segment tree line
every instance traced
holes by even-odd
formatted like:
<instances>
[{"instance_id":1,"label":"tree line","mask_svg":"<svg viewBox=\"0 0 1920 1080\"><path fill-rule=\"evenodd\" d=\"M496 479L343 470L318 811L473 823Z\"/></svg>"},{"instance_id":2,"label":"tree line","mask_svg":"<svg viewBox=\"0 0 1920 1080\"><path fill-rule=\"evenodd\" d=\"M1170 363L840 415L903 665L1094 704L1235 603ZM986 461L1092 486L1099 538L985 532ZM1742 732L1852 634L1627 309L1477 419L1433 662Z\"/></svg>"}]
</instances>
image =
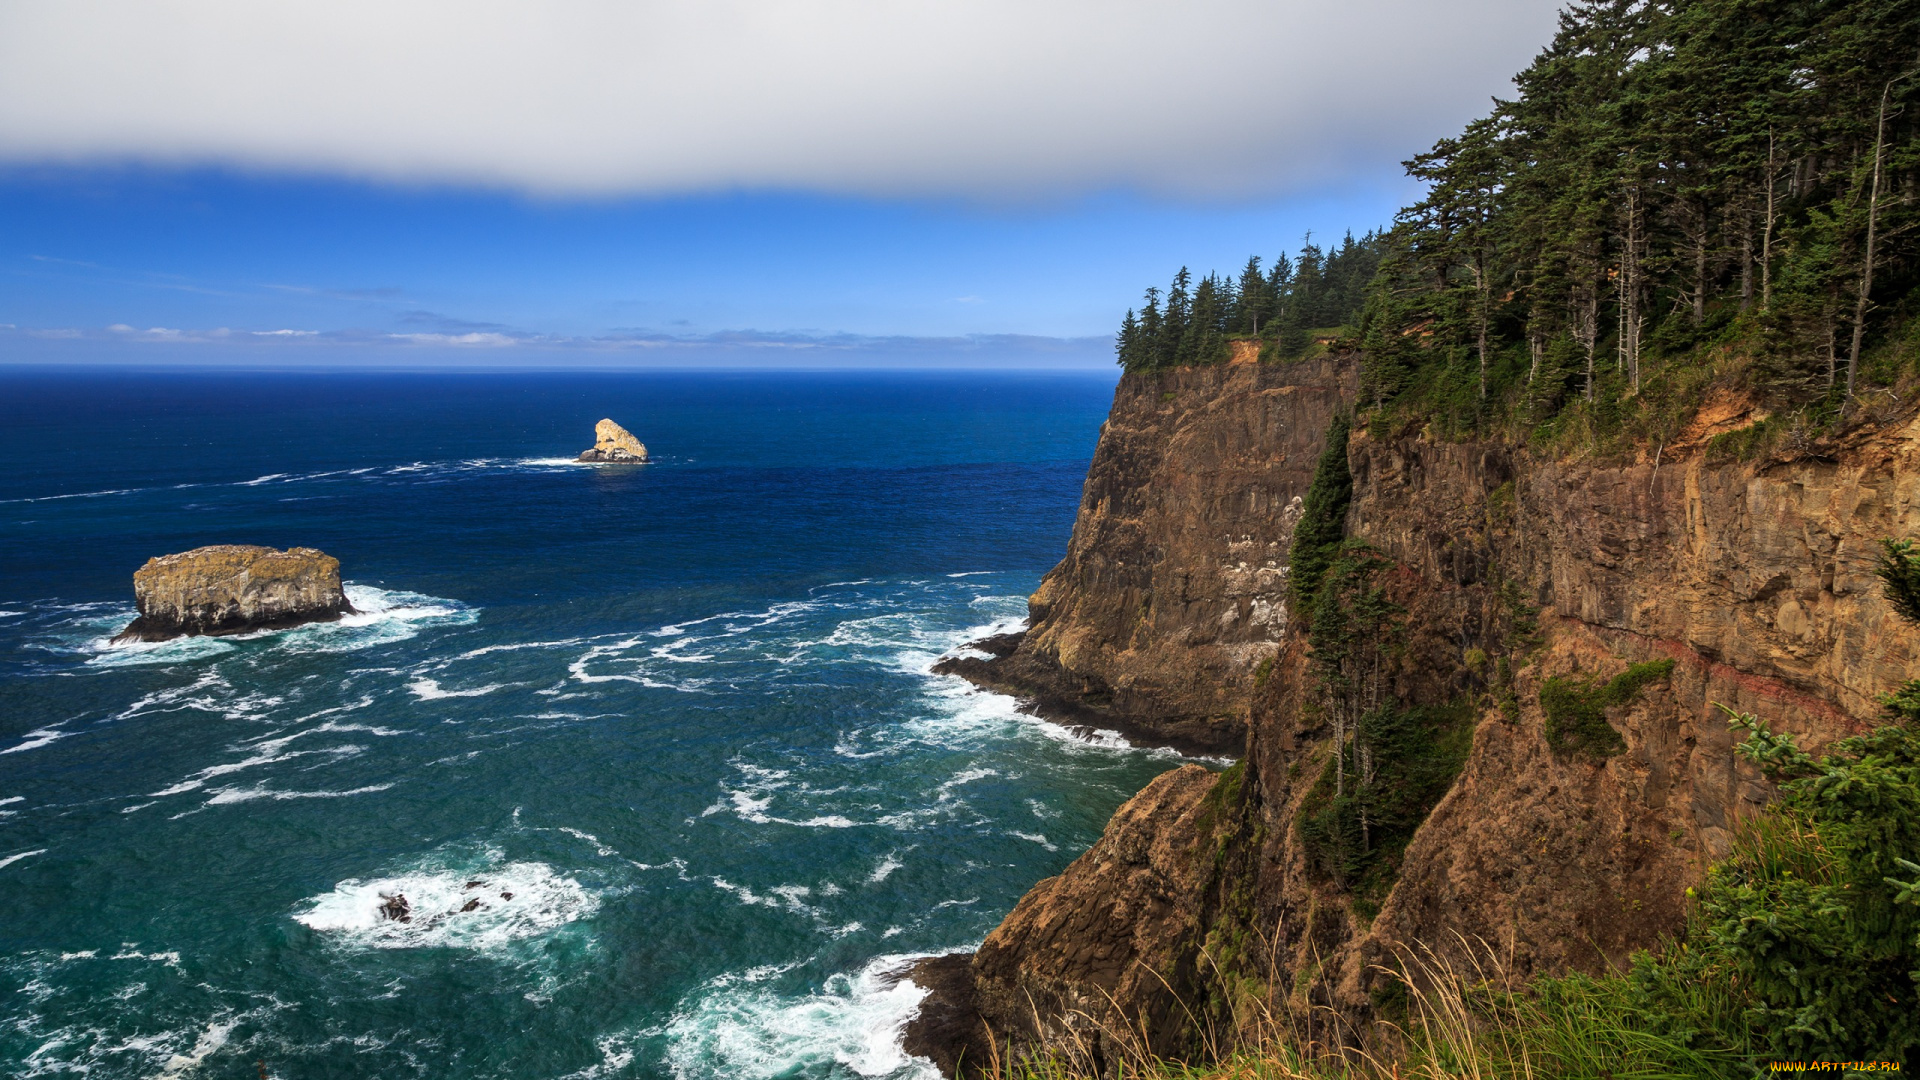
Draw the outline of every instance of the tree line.
<instances>
[{"instance_id":1,"label":"tree line","mask_svg":"<svg viewBox=\"0 0 1920 1080\"><path fill-rule=\"evenodd\" d=\"M1503 413L1539 422L1574 404L1633 398L1656 372L1703 362L1714 345L1745 358L1755 383L1799 400L1839 404L1875 385L1893 382L1916 352L1903 339L1919 262L1915 239L1920 217L1920 0L1577 0L1562 12L1554 40L1515 80L1517 95L1405 164L1428 188L1424 200L1401 211L1391 229L1364 241L1374 268L1352 322L1361 345L1366 392L1373 406L1412 399L1445 404L1468 427ZM1130 370L1217 359L1222 349L1205 331L1168 347L1160 336L1169 316L1151 291L1147 310L1122 328L1119 360ZM1260 333L1237 307L1209 312L1217 336ZM1213 293L1245 305L1246 287L1211 278ZM1183 335L1192 328L1198 298L1179 314Z\"/></svg>"},{"instance_id":2,"label":"tree line","mask_svg":"<svg viewBox=\"0 0 1920 1080\"><path fill-rule=\"evenodd\" d=\"M1368 288L1379 266L1382 236L1373 231L1356 240L1349 231L1338 246L1324 250L1308 235L1296 256L1280 255L1264 270L1260 256L1251 256L1238 277L1210 274L1196 283L1184 266L1165 291L1149 287L1138 312L1129 309L1117 337L1118 362L1129 372L1223 362L1230 356L1230 341L1254 339L1271 344L1279 355L1297 355L1309 346L1311 330L1351 325L1363 310Z\"/></svg>"}]
</instances>

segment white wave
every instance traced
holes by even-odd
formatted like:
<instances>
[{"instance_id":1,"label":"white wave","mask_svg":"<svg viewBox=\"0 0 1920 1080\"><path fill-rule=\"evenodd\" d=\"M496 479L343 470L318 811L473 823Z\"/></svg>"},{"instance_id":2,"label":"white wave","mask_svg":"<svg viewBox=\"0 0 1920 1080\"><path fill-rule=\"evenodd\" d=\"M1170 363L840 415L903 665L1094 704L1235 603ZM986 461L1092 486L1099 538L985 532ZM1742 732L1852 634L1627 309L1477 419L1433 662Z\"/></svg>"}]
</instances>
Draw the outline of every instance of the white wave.
<instances>
[{"instance_id":1,"label":"white wave","mask_svg":"<svg viewBox=\"0 0 1920 1080\"><path fill-rule=\"evenodd\" d=\"M25 796L11 796L13 797L0 798L0 806L8 805L13 803L25 801Z\"/></svg>"},{"instance_id":2,"label":"white wave","mask_svg":"<svg viewBox=\"0 0 1920 1080\"><path fill-rule=\"evenodd\" d=\"M58 724L28 732L20 743L0 751L0 755L17 753L36 749L50 744L62 738L68 737L75 733L58 730Z\"/></svg>"},{"instance_id":3,"label":"white wave","mask_svg":"<svg viewBox=\"0 0 1920 1080\"><path fill-rule=\"evenodd\" d=\"M935 714L918 717L903 726L914 736L939 745L960 749L974 745L982 738L1001 737L1022 733L1048 738L1074 749L1138 751L1116 731L1069 728L1034 716L1024 711L1016 698L978 688L956 676L928 674L927 702L935 708Z\"/></svg>"},{"instance_id":4,"label":"white wave","mask_svg":"<svg viewBox=\"0 0 1920 1080\"><path fill-rule=\"evenodd\" d=\"M513 685L508 683L490 684L480 687L464 690L443 690L436 679L421 677L409 684L408 689L418 697L424 700L434 700L450 698L467 698L483 696Z\"/></svg>"},{"instance_id":5,"label":"white wave","mask_svg":"<svg viewBox=\"0 0 1920 1080\"><path fill-rule=\"evenodd\" d=\"M937 1080L939 1074L930 1061L906 1055L900 1044L904 1026L917 1015L926 991L901 977L918 955L881 956L856 973L833 975L819 992L791 998L726 975L710 982L675 1012L659 1032L669 1039L666 1061L677 1080L769 1080L836 1066L859 1076L904 1080Z\"/></svg>"},{"instance_id":6,"label":"white wave","mask_svg":"<svg viewBox=\"0 0 1920 1080\"><path fill-rule=\"evenodd\" d=\"M449 947L485 951L546 934L597 912L599 898L574 879L556 874L550 866L535 862L500 863L492 852L487 859L462 865L446 859L434 860L416 870L385 878L344 880L329 893L313 899L293 917L306 926L354 948ZM404 896L409 907L407 922L384 916L382 909L390 897Z\"/></svg>"},{"instance_id":7,"label":"white wave","mask_svg":"<svg viewBox=\"0 0 1920 1080\"><path fill-rule=\"evenodd\" d=\"M94 654L86 662L91 666L115 667L150 664L170 664L187 662L234 651L240 646L227 637L187 636L160 642L131 641L117 642L109 634L84 642L81 650Z\"/></svg>"},{"instance_id":8,"label":"white wave","mask_svg":"<svg viewBox=\"0 0 1920 1080\"><path fill-rule=\"evenodd\" d=\"M17 617L27 615L26 611L0 610L0 617Z\"/></svg>"},{"instance_id":9,"label":"white wave","mask_svg":"<svg viewBox=\"0 0 1920 1080\"><path fill-rule=\"evenodd\" d=\"M896 870L903 868L904 863L897 858L894 853L888 853L866 879L869 884L877 884L883 882Z\"/></svg>"},{"instance_id":10,"label":"white wave","mask_svg":"<svg viewBox=\"0 0 1920 1080\"><path fill-rule=\"evenodd\" d=\"M268 483L277 480L285 478L291 474L268 474L261 476L249 481L239 482L238 486L256 486Z\"/></svg>"},{"instance_id":11,"label":"white wave","mask_svg":"<svg viewBox=\"0 0 1920 1080\"><path fill-rule=\"evenodd\" d=\"M558 830L592 844L595 848L598 855L605 856L612 856L618 854L615 850L607 846L599 838L583 831L571 827L563 826Z\"/></svg>"},{"instance_id":12,"label":"white wave","mask_svg":"<svg viewBox=\"0 0 1920 1080\"><path fill-rule=\"evenodd\" d=\"M216 789L206 805L228 805L260 799L284 800L341 798L383 791L395 786L390 782L346 790L294 791L274 790L260 786L244 789L230 788Z\"/></svg>"},{"instance_id":13,"label":"white wave","mask_svg":"<svg viewBox=\"0 0 1920 1080\"><path fill-rule=\"evenodd\" d=\"M71 499L101 497L133 493L149 489L136 488L132 489L115 489L34 497L16 498L0 500L0 504L25 503L33 503Z\"/></svg>"},{"instance_id":14,"label":"white wave","mask_svg":"<svg viewBox=\"0 0 1920 1080\"><path fill-rule=\"evenodd\" d=\"M4 858L0 858L0 868L3 868L15 862L37 855L45 853L48 849L36 849L15 854Z\"/></svg>"},{"instance_id":15,"label":"white wave","mask_svg":"<svg viewBox=\"0 0 1920 1080\"><path fill-rule=\"evenodd\" d=\"M1036 834L1023 832L1009 829L1007 834L1039 845L1049 852L1055 852L1059 850L1058 846L1049 841L1045 834Z\"/></svg>"},{"instance_id":16,"label":"white wave","mask_svg":"<svg viewBox=\"0 0 1920 1080\"><path fill-rule=\"evenodd\" d=\"M199 1066L205 1059L225 1045L232 1031L237 1025L236 1021L210 1023L197 1039L192 1049L185 1054L172 1055L157 1080L172 1080Z\"/></svg>"},{"instance_id":17,"label":"white wave","mask_svg":"<svg viewBox=\"0 0 1920 1080\"><path fill-rule=\"evenodd\" d=\"M351 745L281 753L277 752L287 741L309 732L302 732L297 735L256 744L256 749L267 748L265 753L257 753L243 760L208 767L169 787L148 793L152 797L157 798L180 794L199 789L212 779L259 766L317 754L339 757L354 756L364 751L364 747ZM228 798L227 802L244 801L239 798Z\"/></svg>"},{"instance_id":18,"label":"white wave","mask_svg":"<svg viewBox=\"0 0 1920 1080\"><path fill-rule=\"evenodd\" d=\"M427 626L472 624L479 612L456 601L409 592L348 583L343 589L355 612L333 621L310 623L287 629L256 631L238 635L178 637L164 642L116 642L99 632L101 619L91 620L94 632L78 643L79 651L93 654L87 663L96 666L181 663L232 652L244 642L267 640L279 648L309 652L338 653L412 638ZM115 630L132 616L131 612L113 621Z\"/></svg>"}]
</instances>

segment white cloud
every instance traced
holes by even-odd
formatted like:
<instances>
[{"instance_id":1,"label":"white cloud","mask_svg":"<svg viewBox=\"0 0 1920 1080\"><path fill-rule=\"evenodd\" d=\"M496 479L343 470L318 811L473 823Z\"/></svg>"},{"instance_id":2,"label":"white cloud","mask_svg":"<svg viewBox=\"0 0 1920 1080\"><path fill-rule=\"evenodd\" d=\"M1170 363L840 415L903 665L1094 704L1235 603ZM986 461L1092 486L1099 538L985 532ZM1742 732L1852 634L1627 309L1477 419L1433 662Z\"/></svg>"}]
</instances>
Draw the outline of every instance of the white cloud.
<instances>
[{"instance_id":1,"label":"white cloud","mask_svg":"<svg viewBox=\"0 0 1920 1080\"><path fill-rule=\"evenodd\" d=\"M1121 185L1187 195L1250 195L1327 182L1398 160L1481 112L1553 29L1550 0L689 0L329 0L323 4L238 0L0 0L0 160L210 163L348 174L387 180L494 185L550 194L654 193L736 187L1013 198Z\"/></svg>"}]
</instances>

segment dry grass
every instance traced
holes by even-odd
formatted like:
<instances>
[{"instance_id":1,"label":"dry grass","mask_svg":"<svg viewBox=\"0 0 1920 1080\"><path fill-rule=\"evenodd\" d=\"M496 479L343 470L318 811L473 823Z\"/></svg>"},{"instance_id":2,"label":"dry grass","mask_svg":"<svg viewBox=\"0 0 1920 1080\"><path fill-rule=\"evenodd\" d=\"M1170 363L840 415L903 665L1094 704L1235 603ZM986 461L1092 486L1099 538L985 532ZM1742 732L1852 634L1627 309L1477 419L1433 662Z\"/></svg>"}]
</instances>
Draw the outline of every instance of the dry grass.
<instances>
[{"instance_id":1,"label":"dry grass","mask_svg":"<svg viewBox=\"0 0 1920 1080\"><path fill-rule=\"evenodd\" d=\"M1695 1050L1648 1029L1621 976L1530 981L1515 978L1507 961L1482 941L1457 938L1445 953L1423 946L1401 950L1397 968L1376 969L1405 988L1408 1012L1403 1023L1376 1022L1363 1034L1330 1007L1277 1000L1272 992L1232 1002L1230 1032L1187 1009L1203 1049L1198 1063L1166 1061L1148 1052L1144 1027L1129 1028L1083 1013L1068 1018L1069 1034L1044 1057L1001 1058L991 1063L990 1075L1005 1080L1683 1080L1740 1075L1740 1063L1730 1056ZM1345 1036L1332 1045L1329 1034Z\"/></svg>"}]
</instances>

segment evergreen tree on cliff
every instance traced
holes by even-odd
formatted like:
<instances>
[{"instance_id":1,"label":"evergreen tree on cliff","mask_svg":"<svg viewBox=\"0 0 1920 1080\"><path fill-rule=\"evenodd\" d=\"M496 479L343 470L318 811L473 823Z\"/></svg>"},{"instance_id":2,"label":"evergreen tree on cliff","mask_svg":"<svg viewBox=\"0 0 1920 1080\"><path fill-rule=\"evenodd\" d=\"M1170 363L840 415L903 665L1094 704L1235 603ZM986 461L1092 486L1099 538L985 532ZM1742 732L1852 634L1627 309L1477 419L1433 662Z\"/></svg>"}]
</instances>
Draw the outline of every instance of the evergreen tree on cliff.
<instances>
[{"instance_id":1,"label":"evergreen tree on cliff","mask_svg":"<svg viewBox=\"0 0 1920 1080\"><path fill-rule=\"evenodd\" d=\"M1352 493L1352 479L1347 460L1350 421L1345 414L1337 414L1329 424L1324 448L1302 507L1302 514L1294 529L1289 556L1288 586L1294 618L1310 620L1322 581L1338 556L1345 533L1345 519Z\"/></svg>"}]
</instances>

